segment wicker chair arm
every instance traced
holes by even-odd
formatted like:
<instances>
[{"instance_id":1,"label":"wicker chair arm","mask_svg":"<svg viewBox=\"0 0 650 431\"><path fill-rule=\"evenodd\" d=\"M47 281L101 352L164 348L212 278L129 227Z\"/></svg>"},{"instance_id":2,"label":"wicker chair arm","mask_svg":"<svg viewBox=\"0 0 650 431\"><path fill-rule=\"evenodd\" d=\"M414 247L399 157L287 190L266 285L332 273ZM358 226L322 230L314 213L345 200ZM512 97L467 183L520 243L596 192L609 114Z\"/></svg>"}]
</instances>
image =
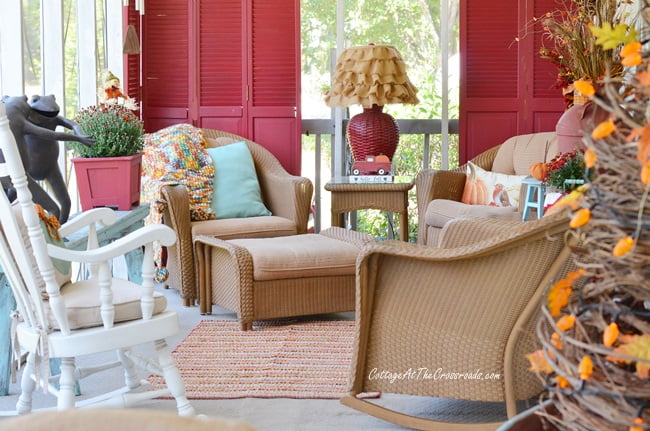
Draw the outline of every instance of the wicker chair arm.
<instances>
[{"instance_id":1,"label":"wicker chair arm","mask_svg":"<svg viewBox=\"0 0 650 431\"><path fill-rule=\"evenodd\" d=\"M566 231L568 226L568 219L564 213L558 214L534 221L523 223L518 223L511 228L496 228L500 223L496 220L494 232L502 232L496 235L486 235L488 238L453 248L443 248L431 247L418 244L412 244L399 241L387 241L368 245L362 251L363 261L373 254L393 256L402 256L428 262L446 262L474 258L505 251L526 242L533 241L540 238L552 236ZM486 223L484 218L479 223ZM493 222L487 222L489 226Z\"/></svg>"},{"instance_id":2,"label":"wicker chair arm","mask_svg":"<svg viewBox=\"0 0 650 431\"><path fill-rule=\"evenodd\" d=\"M454 248L478 242L517 228L521 226L522 222L514 220L506 220L495 218L489 218L473 216L463 216L452 220L445 224L441 232L439 248Z\"/></svg>"},{"instance_id":3,"label":"wicker chair arm","mask_svg":"<svg viewBox=\"0 0 650 431\"><path fill-rule=\"evenodd\" d=\"M471 160L475 165L479 166L484 169L490 171L492 170L493 163L499 150L502 145L498 145L491 148L481 153L472 159Z\"/></svg>"},{"instance_id":4,"label":"wicker chair arm","mask_svg":"<svg viewBox=\"0 0 650 431\"><path fill-rule=\"evenodd\" d=\"M378 242L375 238L368 234L361 232L350 230L340 227L330 227L321 231L320 234L327 237L350 243L360 248L368 244Z\"/></svg>"},{"instance_id":5,"label":"wicker chair arm","mask_svg":"<svg viewBox=\"0 0 650 431\"><path fill-rule=\"evenodd\" d=\"M297 227L297 234L306 233L310 207L313 193L313 185L309 179L304 177L292 176L285 172L282 174L275 172L262 170L258 172L258 177L262 190L264 202L273 215L283 217L294 221Z\"/></svg>"},{"instance_id":6,"label":"wicker chair arm","mask_svg":"<svg viewBox=\"0 0 650 431\"><path fill-rule=\"evenodd\" d=\"M194 245L197 257L198 275L199 284L198 288L200 300L201 312L208 312L212 304L211 293L212 287L212 269L213 257L217 257L218 262L229 268L230 276L237 279L237 283L230 283L231 286L239 286L237 302L229 305L239 314L241 320L249 322L254 314L253 309L254 292L253 287L253 258L247 249L231 242L199 234L194 240Z\"/></svg>"},{"instance_id":7,"label":"wicker chair arm","mask_svg":"<svg viewBox=\"0 0 650 431\"><path fill-rule=\"evenodd\" d=\"M426 225L424 221L426 210L429 203L435 199L446 199L460 201L462 196L466 179L466 175L462 172L427 169L419 172L415 180L417 200L418 216L419 225L418 228L418 243L422 244L426 243Z\"/></svg>"},{"instance_id":8,"label":"wicker chair arm","mask_svg":"<svg viewBox=\"0 0 650 431\"><path fill-rule=\"evenodd\" d=\"M179 267L169 272L172 278L171 283L180 293L181 296L189 303L197 297L194 260L192 246L191 222L189 206L189 198L186 187L182 185L164 185L161 191L163 199L167 202L163 214L163 220L164 224L172 228L177 234L177 243L168 248L168 252L175 255L175 261Z\"/></svg>"}]
</instances>

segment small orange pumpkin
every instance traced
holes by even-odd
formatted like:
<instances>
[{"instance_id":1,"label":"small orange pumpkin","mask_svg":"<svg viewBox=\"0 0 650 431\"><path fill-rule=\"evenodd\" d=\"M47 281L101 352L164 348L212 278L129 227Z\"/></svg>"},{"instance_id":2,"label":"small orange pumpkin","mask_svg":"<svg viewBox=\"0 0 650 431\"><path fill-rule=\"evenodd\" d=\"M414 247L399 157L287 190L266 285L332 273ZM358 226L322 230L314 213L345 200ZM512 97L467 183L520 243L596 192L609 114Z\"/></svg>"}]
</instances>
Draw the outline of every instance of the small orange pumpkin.
<instances>
[{"instance_id":1,"label":"small orange pumpkin","mask_svg":"<svg viewBox=\"0 0 650 431\"><path fill-rule=\"evenodd\" d=\"M487 205L489 202L489 193L485 182L480 178L478 176L472 164L470 162L469 167L470 172L467 177L461 202L474 205Z\"/></svg>"},{"instance_id":2,"label":"small orange pumpkin","mask_svg":"<svg viewBox=\"0 0 650 431\"><path fill-rule=\"evenodd\" d=\"M530 174L535 178L541 181L543 181L546 177L548 168L547 167L545 163L541 162L536 162L538 163L533 164L530 169Z\"/></svg>"}]
</instances>

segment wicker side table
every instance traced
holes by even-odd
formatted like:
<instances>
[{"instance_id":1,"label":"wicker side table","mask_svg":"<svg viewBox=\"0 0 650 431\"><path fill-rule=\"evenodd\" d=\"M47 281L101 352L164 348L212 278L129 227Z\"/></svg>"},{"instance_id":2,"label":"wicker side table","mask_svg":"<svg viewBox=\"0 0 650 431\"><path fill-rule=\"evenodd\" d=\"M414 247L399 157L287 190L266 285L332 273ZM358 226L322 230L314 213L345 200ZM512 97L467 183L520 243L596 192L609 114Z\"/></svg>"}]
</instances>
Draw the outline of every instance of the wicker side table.
<instances>
[{"instance_id":1,"label":"wicker side table","mask_svg":"<svg viewBox=\"0 0 650 431\"><path fill-rule=\"evenodd\" d=\"M351 183L349 177L335 177L324 186L326 190L331 192L331 222L332 226L344 227L344 213L364 209L374 209L392 212L399 214L400 234L400 240L408 242L408 191L414 186L414 179L410 177L395 177L395 181L391 183Z\"/></svg>"}]
</instances>

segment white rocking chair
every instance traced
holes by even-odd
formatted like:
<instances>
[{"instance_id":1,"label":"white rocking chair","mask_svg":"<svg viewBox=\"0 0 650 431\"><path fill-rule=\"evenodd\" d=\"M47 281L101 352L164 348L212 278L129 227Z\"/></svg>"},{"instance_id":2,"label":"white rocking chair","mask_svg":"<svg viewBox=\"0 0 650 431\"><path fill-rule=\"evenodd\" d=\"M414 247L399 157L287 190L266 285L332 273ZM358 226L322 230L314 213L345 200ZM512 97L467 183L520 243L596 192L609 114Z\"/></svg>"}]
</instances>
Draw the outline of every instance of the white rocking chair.
<instances>
[{"instance_id":1,"label":"white rocking chair","mask_svg":"<svg viewBox=\"0 0 650 431\"><path fill-rule=\"evenodd\" d=\"M0 192L0 264L6 275L17 303L17 311L13 317L12 343L15 354L28 353L21 381L21 391L16 408L18 414L30 412L32 408L32 393L38 387L57 395L57 410L86 406L127 407L139 401L170 394L175 398L179 415L192 416L195 412L185 395L184 385L164 338L179 332L178 314L166 310L165 297L154 292L152 244L154 240L168 247L176 241L173 230L163 225L146 226L106 246L98 247L95 224L106 225L115 222L115 213L107 208L95 209L80 215L59 229L61 238L88 225L88 250L76 251L46 241L47 232L32 201L19 151L9 127L4 105L0 102L0 147L4 160L0 156L0 177L9 176L18 196L18 204L11 205L4 192ZM118 366L124 367L125 385L121 389L76 403L74 393L75 381L91 374ZM143 245L145 250L141 286L125 280L112 278L108 261ZM87 280L73 282L57 280L55 269L62 261L88 264L90 276ZM75 368L76 357L112 350L117 351L117 361L86 369ZM142 389L147 380L140 380L135 369L137 365L152 373L163 374L169 389L154 391ZM152 341L158 361L136 355L130 347ZM60 375L49 377L49 358L61 358Z\"/></svg>"}]
</instances>

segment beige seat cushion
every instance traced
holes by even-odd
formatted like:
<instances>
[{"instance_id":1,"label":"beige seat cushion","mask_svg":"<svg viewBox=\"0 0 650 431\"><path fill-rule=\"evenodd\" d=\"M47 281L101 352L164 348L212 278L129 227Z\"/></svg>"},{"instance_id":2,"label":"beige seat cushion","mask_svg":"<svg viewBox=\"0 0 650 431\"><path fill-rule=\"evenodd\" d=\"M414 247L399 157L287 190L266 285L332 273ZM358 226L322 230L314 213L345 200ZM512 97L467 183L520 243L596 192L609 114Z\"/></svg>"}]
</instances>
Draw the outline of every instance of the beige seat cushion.
<instances>
[{"instance_id":1,"label":"beige seat cushion","mask_svg":"<svg viewBox=\"0 0 650 431\"><path fill-rule=\"evenodd\" d=\"M531 165L538 162L548 162L557 152L557 137L555 132L545 132L511 137L502 144L497 153L493 162L492 171L512 175L529 175Z\"/></svg>"},{"instance_id":2,"label":"beige seat cushion","mask_svg":"<svg viewBox=\"0 0 650 431\"><path fill-rule=\"evenodd\" d=\"M361 249L350 243L316 234L306 234L264 239L237 239L228 241L247 249L252 257L254 270L253 275L254 280L259 281L298 278L328 276L355 275L355 261Z\"/></svg>"},{"instance_id":3,"label":"beige seat cushion","mask_svg":"<svg viewBox=\"0 0 650 431\"><path fill-rule=\"evenodd\" d=\"M262 216L256 217L225 219L192 222L192 237L203 235L217 237L224 240L239 238L245 235L248 238L267 238L271 237L295 235L298 231L295 222L286 218L275 216Z\"/></svg>"},{"instance_id":4,"label":"beige seat cushion","mask_svg":"<svg viewBox=\"0 0 650 431\"><path fill-rule=\"evenodd\" d=\"M96 280L84 280L78 282L65 284L61 290L61 294L65 301L68 320L71 329L75 329L102 326L102 320L100 310L100 293ZM120 322L138 319L142 317L140 301L142 292L140 286L125 280L114 279L112 287L115 312L114 322ZM158 314L165 310L167 304L165 296L154 291L154 309L153 314ZM52 315L48 316L53 327L59 329Z\"/></svg>"},{"instance_id":5,"label":"beige seat cushion","mask_svg":"<svg viewBox=\"0 0 650 431\"><path fill-rule=\"evenodd\" d=\"M494 218L500 218L515 219L521 217L520 213L516 211L517 207L500 207L484 205L470 205L451 200L441 199L435 199L428 204L424 219L427 226L441 228L449 221L458 217L465 216L472 216Z\"/></svg>"}]
</instances>

